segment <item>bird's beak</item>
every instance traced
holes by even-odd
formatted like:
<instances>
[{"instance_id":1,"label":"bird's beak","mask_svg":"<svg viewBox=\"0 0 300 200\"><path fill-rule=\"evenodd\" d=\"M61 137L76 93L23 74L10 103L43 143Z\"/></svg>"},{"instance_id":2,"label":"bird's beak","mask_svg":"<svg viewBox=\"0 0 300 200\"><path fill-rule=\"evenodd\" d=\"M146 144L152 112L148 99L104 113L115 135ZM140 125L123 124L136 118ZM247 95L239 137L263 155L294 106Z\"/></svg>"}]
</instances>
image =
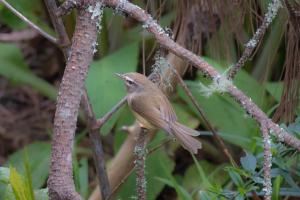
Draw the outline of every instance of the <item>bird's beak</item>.
<instances>
[{"instance_id":1,"label":"bird's beak","mask_svg":"<svg viewBox=\"0 0 300 200\"><path fill-rule=\"evenodd\" d=\"M115 73L115 75L124 80L125 80L125 76L123 74Z\"/></svg>"}]
</instances>

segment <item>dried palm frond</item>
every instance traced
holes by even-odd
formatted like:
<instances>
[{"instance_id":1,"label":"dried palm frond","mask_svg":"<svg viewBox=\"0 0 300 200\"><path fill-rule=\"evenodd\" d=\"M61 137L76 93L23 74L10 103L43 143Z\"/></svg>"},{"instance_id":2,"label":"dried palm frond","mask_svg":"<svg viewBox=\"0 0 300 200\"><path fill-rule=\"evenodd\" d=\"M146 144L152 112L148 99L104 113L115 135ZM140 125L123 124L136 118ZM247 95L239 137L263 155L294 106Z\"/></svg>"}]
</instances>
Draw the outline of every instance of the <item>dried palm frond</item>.
<instances>
[{"instance_id":1,"label":"dried palm frond","mask_svg":"<svg viewBox=\"0 0 300 200\"><path fill-rule=\"evenodd\" d=\"M293 0L286 0L285 3L287 8L289 12L289 17L288 30L286 34L286 55L284 67L285 67L284 80L284 87L279 107L277 109L273 117L274 120L277 121L282 120L287 123L291 122L295 119L296 111L298 104L299 100L300 78L300 5L297 1Z\"/></svg>"}]
</instances>

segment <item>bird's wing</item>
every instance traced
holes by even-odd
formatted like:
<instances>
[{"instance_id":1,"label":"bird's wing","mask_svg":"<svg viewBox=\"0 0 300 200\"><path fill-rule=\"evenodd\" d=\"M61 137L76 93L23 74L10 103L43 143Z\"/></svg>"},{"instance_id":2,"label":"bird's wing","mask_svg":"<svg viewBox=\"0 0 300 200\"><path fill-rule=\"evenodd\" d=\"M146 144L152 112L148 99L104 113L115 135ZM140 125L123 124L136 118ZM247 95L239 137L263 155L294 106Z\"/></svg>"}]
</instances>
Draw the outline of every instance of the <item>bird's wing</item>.
<instances>
[{"instance_id":1,"label":"bird's wing","mask_svg":"<svg viewBox=\"0 0 300 200\"><path fill-rule=\"evenodd\" d=\"M130 105L131 109L141 117L143 118L143 120L139 119L138 120L143 124L142 120L143 121L145 120L154 126L160 128L165 129L169 129L169 123L163 118L163 114L161 113L161 109L159 104L157 104L155 100L150 101L149 100L147 105L145 105L145 102L142 102L141 99L148 98L154 99L156 98L144 96L146 97L136 98L131 98L128 102ZM146 106L147 108L144 107Z\"/></svg>"},{"instance_id":2,"label":"bird's wing","mask_svg":"<svg viewBox=\"0 0 300 200\"><path fill-rule=\"evenodd\" d=\"M158 97L159 98L154 98L157 100L156 104L159 105L159 109L162 117L165 121L169 122L173 122L177 121L177 117L175 112L171 104L167 98L164 94L163 94Z\"/></svg>"}]
</instances>

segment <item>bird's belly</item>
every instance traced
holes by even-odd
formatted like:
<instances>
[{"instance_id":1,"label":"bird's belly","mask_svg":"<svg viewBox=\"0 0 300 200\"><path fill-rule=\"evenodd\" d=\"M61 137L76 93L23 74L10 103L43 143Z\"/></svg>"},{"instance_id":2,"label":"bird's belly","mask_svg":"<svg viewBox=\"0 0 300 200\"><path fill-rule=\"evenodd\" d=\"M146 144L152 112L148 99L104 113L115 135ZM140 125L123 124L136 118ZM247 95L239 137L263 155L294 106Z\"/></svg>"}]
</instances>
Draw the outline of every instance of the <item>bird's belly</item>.
<instances>
[{"instance_id":1,"label":"bird's belly","mask_svg":"<svg viewBox=\"0 0 300 200\"><path fill-rule=\"evenodd\" d=\"M150 123L144 118L135 112L133 110L133 113L137 120L138 120L142 127L149 129L155 129L155 126L154 126Z\"/></svg>"}]
</instances>

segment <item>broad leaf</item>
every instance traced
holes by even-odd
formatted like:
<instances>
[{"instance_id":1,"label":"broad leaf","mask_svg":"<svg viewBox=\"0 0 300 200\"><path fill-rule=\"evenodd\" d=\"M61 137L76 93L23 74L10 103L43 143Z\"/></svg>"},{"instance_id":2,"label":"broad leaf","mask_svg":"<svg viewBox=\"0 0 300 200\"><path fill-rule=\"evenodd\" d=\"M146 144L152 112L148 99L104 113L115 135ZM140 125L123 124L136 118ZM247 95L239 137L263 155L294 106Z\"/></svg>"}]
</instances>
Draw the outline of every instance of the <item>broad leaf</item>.
<instances>
[{"instance_id":1,"label":"broad leaf","mask_svg":"<svg viewBox=\"0 0 300 200\"><path fill-rule=\"evenodd\" d=\"M138 63L138 43L133 43L102 59L98 61L93 62L90 68L88 76L86 81L86 85L89 97L94 111L97 118L102 117L106 113L121 99L126 95L125 88L122 80L121 80L114 74L119 73L131 72L135 71ZM115 123L120 113L116 113L105 125L102 129L103 134L107 134Z\"/></svg>"}]
</instances>

